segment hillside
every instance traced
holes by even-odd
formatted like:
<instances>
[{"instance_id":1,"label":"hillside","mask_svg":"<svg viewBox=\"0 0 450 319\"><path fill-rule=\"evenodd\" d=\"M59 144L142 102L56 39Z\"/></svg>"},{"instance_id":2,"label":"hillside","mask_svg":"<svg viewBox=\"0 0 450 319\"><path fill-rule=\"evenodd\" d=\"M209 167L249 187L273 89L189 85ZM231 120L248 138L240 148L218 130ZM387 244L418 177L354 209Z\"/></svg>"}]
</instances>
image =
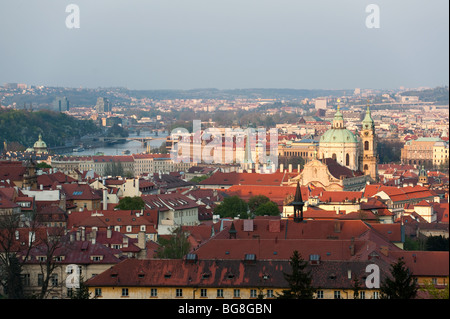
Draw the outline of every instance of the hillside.
<instances>
[{"instance_id":1,"label":"hillside","mask_svg":"<svg viewBox=\"0 0 450 319\"><path fill-rule=\"evenodd\" d=\"M25 148L32 147L35 141L37 141L39 134L42 134L44 140L49 147L60 146L64 145L68 140L77 139L85 135L102 131L92 120L79 120L63 113L48 111L40 111L32 112L21 110L0 110L0 140L1 144L0 148L3 148L3 142L6 141L7 143L16 142L24 146Z\"/></svg>"}]
</instances>

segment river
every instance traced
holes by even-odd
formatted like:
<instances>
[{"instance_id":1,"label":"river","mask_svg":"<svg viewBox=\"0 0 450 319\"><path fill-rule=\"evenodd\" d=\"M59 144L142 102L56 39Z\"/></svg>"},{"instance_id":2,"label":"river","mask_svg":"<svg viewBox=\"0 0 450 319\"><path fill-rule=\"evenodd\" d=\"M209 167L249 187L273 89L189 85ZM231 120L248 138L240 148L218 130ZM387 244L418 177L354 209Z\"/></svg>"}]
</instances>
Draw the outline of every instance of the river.
<instances>
[{"instance_id":1,"label":"river","mask_svg":"<svg viewBox=\"0 0 450 319\"><path fill-rule=\"evenodd\" d=\"M103 155L124 155L125 152L128 151L132 154L137 154L142 153L147 151L147 147L143 146L141 142L132 140L124 143L119 143L112 145L108 146L104 146L96 148L89 148L82 151L75 152L71 151L64 154L67 155L81 156L90 155L94 155L99 153L103 153ZM129 134L128 138L138 137L136 138L143 137L164 138L164 139L160 139L150 140L151 149L159 147L165 142L165 138L168 134L166 133L161 133L161 132L156 135L148 131L141 131L139 135L135 134Z\"/></svg>"}]
</instances>

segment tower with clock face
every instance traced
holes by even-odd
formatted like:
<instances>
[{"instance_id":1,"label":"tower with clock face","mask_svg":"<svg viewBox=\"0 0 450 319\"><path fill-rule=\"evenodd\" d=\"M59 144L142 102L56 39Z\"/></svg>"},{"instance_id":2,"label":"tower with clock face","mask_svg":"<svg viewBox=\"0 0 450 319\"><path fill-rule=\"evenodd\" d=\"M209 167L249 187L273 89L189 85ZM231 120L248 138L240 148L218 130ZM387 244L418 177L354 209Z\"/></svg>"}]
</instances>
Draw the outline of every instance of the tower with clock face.
<instances>
[{"instance_id":1,"label":"tower with clock face","mask_svg":"<svg viewBox=\"0 0 450 319\"><path fill-rule=\"evenodd\" d=\"M370 175L373 180L377 182L378 181L377 158L377 148L375 130L374 122L371 116L369 106L367 106L366 114L363 120L362 124L362 128L360 134L362 146L362 157L360 167L361 171L366 175Z\"/></svg>"}]
</instances>

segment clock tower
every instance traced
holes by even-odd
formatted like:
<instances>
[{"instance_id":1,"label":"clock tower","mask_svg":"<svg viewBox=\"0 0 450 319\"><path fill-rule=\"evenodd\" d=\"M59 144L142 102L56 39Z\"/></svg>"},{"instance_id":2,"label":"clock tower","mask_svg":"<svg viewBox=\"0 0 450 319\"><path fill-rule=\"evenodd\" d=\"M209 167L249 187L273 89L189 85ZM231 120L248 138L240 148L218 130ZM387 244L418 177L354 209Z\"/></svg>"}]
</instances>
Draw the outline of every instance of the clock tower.
<instances>
[{"instance_id":1,"label":"clock tower","mask_svg":"<svg viewBox=\"0 0 450 319\"><path fill-rule=\"evenodd\" d=\"M362 150L361 171L366 175L370 175L372 179L376 182L378 181L377 158L377 148L375 130L374 122L371 116L369 106L367 106L366 114L364 119L362 122L361 136L362 146Z\"/></svg>"}]
</instances>

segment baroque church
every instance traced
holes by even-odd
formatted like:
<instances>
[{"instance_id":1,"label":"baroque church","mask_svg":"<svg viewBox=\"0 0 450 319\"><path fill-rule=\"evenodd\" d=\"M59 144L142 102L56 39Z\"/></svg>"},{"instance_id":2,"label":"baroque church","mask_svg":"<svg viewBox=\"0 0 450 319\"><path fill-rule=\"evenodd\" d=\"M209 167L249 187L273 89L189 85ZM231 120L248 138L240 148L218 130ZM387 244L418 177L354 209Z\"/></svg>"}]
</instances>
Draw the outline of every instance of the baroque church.
<instances>
[{"instance_id":1,"label":"baroque church","mask_svg":"<svg viewBox=\"0 0 450 319\"><path fill-rule=\"evenodd\" d=\"M377 146L374 122L372 118L369 106L368 105L359 135L356 135L345 127L344 119L339 106L333 120L332 127L320 137L319 143L313 159L306 163L302 172L297 176L290 180L288 184L293 186L298 180L301 186L323 187L326 190L333 190L358 191L364 188L366 184L378 181L377 160Z\"/></svg>"}]
</instances>

